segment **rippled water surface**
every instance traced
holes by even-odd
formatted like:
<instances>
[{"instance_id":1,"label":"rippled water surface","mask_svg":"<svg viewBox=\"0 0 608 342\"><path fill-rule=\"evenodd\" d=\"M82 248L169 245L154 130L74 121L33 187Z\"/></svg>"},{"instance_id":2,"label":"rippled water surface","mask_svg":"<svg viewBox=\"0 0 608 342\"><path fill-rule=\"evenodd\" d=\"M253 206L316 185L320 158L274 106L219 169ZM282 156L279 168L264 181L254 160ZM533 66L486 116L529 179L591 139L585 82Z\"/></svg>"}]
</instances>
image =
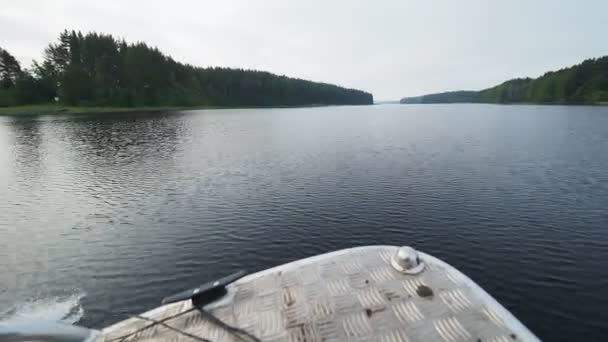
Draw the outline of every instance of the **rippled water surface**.
<instances>
[{"instance_id":1,"label":"rippled water surface","mask_svg":"<svg viewBox=\"0 0 608 342\"><path fill-rule=\"evenodd\" d=\"M608 107L453 105L386 105L382 106L191 111L181 113L22 117L0 117L0 319L25 318L63 319L96 328L121 319L120 312L139 312L156 306L163 296L241 268L254 271L303 257L350 246L377 244L409 244L448 261L474 279L541 337L548 340L608 340Z\"/></svg>"}]
</instances>

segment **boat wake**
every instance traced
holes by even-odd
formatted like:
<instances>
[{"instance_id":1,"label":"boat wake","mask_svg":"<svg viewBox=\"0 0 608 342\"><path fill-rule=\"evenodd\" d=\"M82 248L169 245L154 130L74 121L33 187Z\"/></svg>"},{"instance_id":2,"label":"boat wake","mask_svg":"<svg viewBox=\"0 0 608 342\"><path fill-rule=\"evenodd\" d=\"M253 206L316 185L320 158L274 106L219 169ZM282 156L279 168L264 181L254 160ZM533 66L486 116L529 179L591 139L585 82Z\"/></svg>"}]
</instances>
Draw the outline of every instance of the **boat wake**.
<instances>
[{"instance_id":1,"label":"boat wake","mask_svg":"<svg viewBox=\"0 0 608 342\"><path fill-rule=\"evenodd\" d=\"M6 311L0 311L0 321L33 320L37 320L54 321L72 324L77 322L82 318L84 311L81 304L81 300L85 297L85 293L78 293L70 295L50 297L27 301L15 304Z\"/></svg>"}]
</instances>

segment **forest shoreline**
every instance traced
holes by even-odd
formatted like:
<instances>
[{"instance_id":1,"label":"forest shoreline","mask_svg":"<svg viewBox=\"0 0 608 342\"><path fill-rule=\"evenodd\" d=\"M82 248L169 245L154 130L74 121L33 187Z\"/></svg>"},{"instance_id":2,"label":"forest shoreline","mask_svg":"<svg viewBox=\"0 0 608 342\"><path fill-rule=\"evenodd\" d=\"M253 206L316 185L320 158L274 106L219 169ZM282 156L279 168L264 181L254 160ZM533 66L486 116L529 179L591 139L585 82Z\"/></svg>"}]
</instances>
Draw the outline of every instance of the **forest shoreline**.
<instances>
[{"instance_id":1,"label":"forest shoreline","mask_svg":"<svg viewBox=\"0 0 608 342\"><path fill-rule=\"evenodd\" d=\"M287 105L265 106L165 106L143 107L97 107L75 106L68 106L57 104L38 104L36 105L28 105L4 107L0 107L0 116L17 116L40 115L59 115L106 114L135 113L166 112L188 111L195 110L209 110L232 109L256 109L291 108L305 108L314 107L343 106L341 105L311 104L312 105Z\"/></svg>"},{"instance_id":2,"label":"forest shoreline","mask_svg":"<svg viewBox=\"0 0 608 342\"><path fill-rule=\"evenodd\" d=\"M608 56L587 59L578 64L555 71L550 71L537 78L514 78L493 87L480 90L462 90L428 94L420 96L405 97L400 100L401 104L428 103L498 103L521 104L531 103L576 105L597 104L606 104L608 100Z\"/></svg>"},{"instance_id":3,"label":"forest shoreline","mask_svg":"<svg viewBox=\"0 0 608 342\"><path fill-rule=\"evenodd\" d=\"M364 91L323 82L318 82L257 70L208 66L200 67L178 62L158 49L142 42L130 43L110 35L93 32L85 33L66 30L60 34L58 41L46 46L41 62L33 61L30 68L23 68L15 56L0 47L0 107L8 107L30 105L66 105L67 111L88 112L100 110L74 110L69 107L87 107L102 108L102 112L117 110L104 108L129 108L121 111L134 111L130 108L173 108L206 106L219 107L243 107L304 106L317 104L338 105L373 104L373 94ZM11 112L23 111L12 108Z\"/></svg>"}]
</instances>

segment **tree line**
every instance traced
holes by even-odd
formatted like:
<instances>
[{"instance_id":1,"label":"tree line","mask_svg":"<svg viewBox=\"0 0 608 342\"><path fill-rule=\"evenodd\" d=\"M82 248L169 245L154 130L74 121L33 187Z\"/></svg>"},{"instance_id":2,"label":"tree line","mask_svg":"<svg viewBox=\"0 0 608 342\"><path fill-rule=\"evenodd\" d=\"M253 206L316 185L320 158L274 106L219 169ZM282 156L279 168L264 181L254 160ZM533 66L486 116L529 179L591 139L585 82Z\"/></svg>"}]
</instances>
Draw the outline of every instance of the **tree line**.
<instances>
[{"instance_id":1,"label":"tree line","mask_svg":"<svg viewBox=\"0 0 608 342\"><path fill-rule=\"evenodd\" d=\"M86 33L66 30L60 34L58 41L45 48L42 62L34 62L31 69L24 69L8 51L0 48L0 106L11 106L29 104L56 102L67 105L82 106L134 107L143 106L269 106L373 104L373 96L369 93L354 89L349 89L330 84L316 82L276 75L269 72L215 67L203 68L181 63L142 42L130 43L117 39L110 35L92 32Z\"/></svg>"},{"instance_id":2,"label":"tree line","mask_svg":"<svg viewBox=\"0 0 608 342\"><path fill-rule=\"evenodd\" d=\"M460 91L432 94L416 97L403 98L400 103L452 103L461 102L484 103L540 103L563 104L608 103L608 56L588 59L574 66L556 71L547 72L542 76L535 79L531 78L520 78L507 81L497 86L479 91Z\"/></svg>"}]
</instances>

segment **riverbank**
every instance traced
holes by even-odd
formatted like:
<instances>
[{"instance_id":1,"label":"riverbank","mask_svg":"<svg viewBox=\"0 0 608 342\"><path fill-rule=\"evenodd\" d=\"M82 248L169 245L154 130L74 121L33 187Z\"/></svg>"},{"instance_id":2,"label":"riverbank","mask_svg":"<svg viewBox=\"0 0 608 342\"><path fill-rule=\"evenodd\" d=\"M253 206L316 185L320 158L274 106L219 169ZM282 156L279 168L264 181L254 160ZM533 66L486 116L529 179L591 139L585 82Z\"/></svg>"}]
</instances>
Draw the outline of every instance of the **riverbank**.
<instances>
[{"instance_id":1,"label":"riverbank","mask_svg":"<svg viewBox=\"0 0 608 342\"><path fill-rule=\"evenodd\" d=\"M181 110L206 109L217 108L215 107L205 107L201 106L191 107L172 107L168 106L160 107L89 107L69 106L54 104L42 104L38 105L32 105L5 107L0 107L0 115L43 115L66 114L86 114L105 113L150 112L176 111Z\"/></svg>"},{"instance_id":2,"label":"riverbank","mask_svg":"<svg viewBox=\"0 0 608 342\"><path fill-rule=\"evenodd\" d=\"M27 115L47 115L70 114L101 114L105 113L112 114L124 113L153 112L161 112L180 111L206 109L236 109L259 108L307 108L329 106L337 106L335 105L318 104L302 105L252 106L170 106L148 107L92 107L70 106L55 104L42 104L38 105L32 105L5 107L0 107L0 116Z\"/></svg>"},{"instance_id":3,"label":"riverbank","mask_svg":"<svg viewBox=\"0 0 608 342\"><path fill-rule=\"evenodd\" d=\"M400 102L396 104L405 105L449 105L470 104L493 105L515 106L519 105L526 106L608 106L608 101L588 102L484 102L462 101L457 102Z\"/></svg>"}]
</instances>

